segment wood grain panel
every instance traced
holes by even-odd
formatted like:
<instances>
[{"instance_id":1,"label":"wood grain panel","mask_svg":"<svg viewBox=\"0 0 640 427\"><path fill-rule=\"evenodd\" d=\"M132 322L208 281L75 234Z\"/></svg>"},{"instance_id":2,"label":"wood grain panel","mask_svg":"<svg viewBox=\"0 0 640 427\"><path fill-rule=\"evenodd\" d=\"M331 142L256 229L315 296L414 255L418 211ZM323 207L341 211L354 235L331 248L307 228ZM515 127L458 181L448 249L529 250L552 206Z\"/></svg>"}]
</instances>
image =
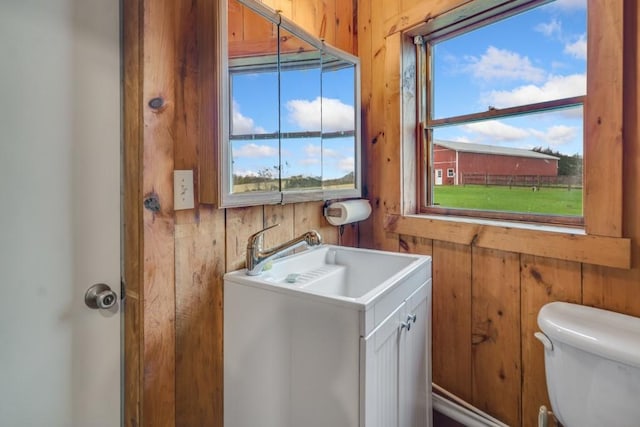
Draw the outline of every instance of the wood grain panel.
<instances>
[{"instance_id":1,"label":"wood grain panel","mask_svg":"<svg viewBox=\"0 0 640 427\"><path fill-rule=\"evenodd\" d=\"M352 224L347 224L337 230L339 230L338 244L342 246L359 247L359 238L358 240L359 232L359 223L350 223Z\"/></svg>"},{"instance_id":2,"label":"wood grain panel","mask_svg":"<svg viewBox=\"0 0 640 427\"><path fill-rule=\"evenodd\" d=\"M404 8L397 14L389 16L384 23L383 27L378 29L386 35L402 31L415 26L446 12L474 0L432 0L428 2L415 0L403 0L409 8Z\"/></svg>"},{"instance_id":3,"label":"wood grain panel","mask_svg":"<svg viewBox=\"0 0 640 427\"><path fill-rule=\"evenodd\" d=\"M124 72L123 109L124 120L123 151L123 186L124 190L123 205L123 260L124 265L123 280L125 284L124 317L124 382L123 387L124 423L125 427L139 427L142 421L141 411L142 387L143 383L142 374L144 368L143 359L142 301L141 294L144 281L141 267L143 263L142 206L141 171L142 135L143 126L142 119L142 81L140 77L142 67L141 46L142 42L140 34L142 27L142 3L134 1L123 2L123 68Z\"/></svg>"},{"instance_id":4,"label":"wood grain panel","mask_svg":"<svg viewBox=\"0 0 640 427\"><path fill-rule=\"evenodd\" d=\"M280 244L286 241L291 240L294 236L294 205L266 205L264 208L264 227L280 224L279 226L266 232L264 236L264 247L269 248Z\"/></svg>"},{"instance_id":5,"label":"wood grain panel","mask_svg":"<svg viewBox=\"0 0 640 427\"><path fill-rule=\"evenodd\" d=\"M290 18L298 25L308 32L316 36L319 36L320 25L321 19L317 19L317 16L322 8L319 0L312 0L310 1L295 1L293 4L293 14Z\"/></svg>"},{"instance_id":6,"label":"wood grain panel","mask_svg":"<svg viewBox=\"0 0 640 427\"><path fill-rule=\"evenodd\" d=\"M226 272L237 270L245 267L246 255L246 249L248 237L254 233L264 228L263 215L263 206L230 209L226 209Z\"/></svg>"},{"instance_id":7,"label":"wood grain panel","mask_svg":"<svg viewBox=\"0 0 640 427\"><path fill-rule=\"evenodd\" d=\"M421 237L413 236L400 235L399 240L400 252L407 253L427 255L433 255L433 241L430 239L426 239Z\"/></svg>"},{"instance_id":8,"label":"wood grain panel","mask_svg":"<svg viewBox=\"0 0 640 427\"><path fill-rule=\"evenodd\" d=\"M198 181L198 145L200 138L200 117L198 113L200 105L199 86L201 82L199 76L198 25L198 8L186 0L176 1L176 45L182 47L175 52L176 71L175 112L174 136L176 141L174 156L174 170L194 170L194 205L198 206L199 202ZM175 211L176 223L184 221L191 222L195 220L196 210Z\"/></svg>"},{"instance_id":9,"label":"wood grain panel","mask_svg":"<svg viewBox=\"0 0 640 427\"><path fill-rule=\"evenodd\" d=\"M242 31L243 34L242 41L255 41L257 42L269 40L277 40L277 26L260 15L247 7L242 7L243 14Z\"/></svg>"},{"instance_id":10,"label":"wood grain panel","mask_svg":"<svg viewBox=\"0 0 640 427\"><path fill-rule=\"evenodd\" d=\"M546 231L542 228L517 228L502 224L491 225L472 221L467 222L411 216L388 215L385 222L385 230L400 234L415 235L436 240L444 240L484 248L523 253L531 255L624 268L629 268L631 263L631 239L566 233L553 231Z\"/></svg>"},{"instance_id":11,"label":"wood grain panel","mask_svg":"<svg viewBox=\"0 0 640 427\"><path fill-rule=\"evenodd\" d=\"M294 236L298 236L308 231L313 229L319 232L324 243L331 244L338 244L338 228L329 224L323 216L323 202L308 202L294 205Z\"/></svg>"},{"instance_id":12,"label":"wood grain panel","mask_svg":"<svg viewBox=\"0 0 640 427\"><path fill-rule=\"evenodd\" d=\"M471 305L472 327L472 403L482 410L512 426L520 426L521 398L520 295L520 266L518 254L486 249L472 248L472 300Z\"/></svg>"},{"instance_id":13,"label":"wood grain panel","mask_svg":"<svg viewBox=\"0 0 640 427\"><path fill-rule=\"evenodd\" d=\"M230 42L240 41L244 40L244 18L243 14L244 6L240 4L237 0L228 0L227 25L227 40ZM216 2L208 2L212 4Z\"/></svg>"},{"instance_id":14,"label":"wood grain panel","mask_svg":"<svg viewBox=\"0 0 640 427\"><path fill-rule=\"evenodd\" d=\"M433 241L433 280L432 361L433 381L448 391L469 402L472 402L471 375L471 361L472 343L471 339L472 291L472 266L471 249L467 246L441 241Z\"/></svg>"},{"instance_id":15,"label":"wood grain panel","mask_svg":"<svg viewBox=\"0 0 640 427\"><path fill-rule=\"evenodd\" d=\"M222 410L222 372L221 349L222 319L221 313L222 297L221 291L222 287L221 277L224 272L224 212L198 206L198 149L202 140L201 131L208 137L212 137L211 119L202 121L201 104L207 112L213 100L201 97L200 90L210 88L209 80L201 78L199 64L203 47L197 42L203 34L199 29L198 22L203 26L202 17L213 12L210 5L201 2L177 2L177 33L176 42L181 48L176 51L177 76L175 133L176 141L174 157L174 168L194 170L196 203L196 209L175 212L176 228L175 242L176 360L175 376L176 388L175 406L176 413L175 426L215 425L216 413ZM205 45L213 51L213 38Z\"/></svg>"},{"instance_id":16,"label":"wood grain panel","mask_svg":"<svg viewBox=\"0 0 640 427\"><path fill-rule=\"evenodd\" d=\"M623 156L623 140L622 136L623 124L623 8L624 2L620 1L613 2L606 0L590 0L588 4L588 33L598 37L589 37L587 57L598 59L587 61L587 98L584 115L585 119L584 188L585 195L584 199L585 227L588 234L618 237L622 236L623 182L623 171L621 167Z\"/></svg>"},{"instance_id":17,"label":"wood grain panel","mask_svg":"<svg viewBox=\"0 0 640 427\"><path fill-rule=\"evenodd\" d=\"M291 19L293 15L293 0L263 0L264 4L270 7L274 10Z\"/></svg>"},{"instance_id":18,"label":"wood grain panel","mask_svg":"<svg viewBox=\"0 0 640 427\"><path fill-rule=\"evenodd\" d=\"M371 110L373 70L372 60L373 56L372 47L372 24L371 20L372 0L358 1L357 16L357 37L358 55L360 59L361 71L361 113L362 119L361 123L362 143L361 143L363 196L371 201L373 207L375 200L372 184L373 175L370 171L376 170L372 151L373 125L374 116ZM359 246L369 248L374 248L373 237L373 217L362 222L359 227Z\"/></svg>"},{"instance_id":19,"label":"wood grain panel","mask_svg":"<svg viewBox=\"0 0 640 427\"><path fill-rule=\"evenodd\" d=\"M336 0L315 0L318 4L318 12L316 15L316 28L318 28L318 34L319 38L323 39L328 43L335 46L336 44Z\"/></svg>"},{"instance_id":20,"label":"wood grain panel","mask_svg":"<svg viewBox=\"0 0 640 427\"><path fill-rule=\"evenodd\" d=\"M625 2L624 17L624 57L624 164L624 235L632 237L633 268L629 271L590 266L585 266L583 270L583 300L585 305L591 305L640 317L640 217L638 213L640 209L640 127L637 119L640 109L640 68L639 64L640 34L640 5L636 2Z\"/></svg>"},{"instance_id":21,"label":"wood grain panel","mask_svg":"<svg viewBox=\"0 0 640 427\"><path fill-rule=\"evenodd\" d=\"M372 205L373 215L373 243L376 248L385 250L398 251L398 238L384 230L384 218L387 213L399 213L400 207L400 195L396 186L397 182L392 174L400 174L400 154L397 149L399 139L400 110L392 107L398 105L384 100L390 97L399 102L400 94L400 59L401 40L398 36L387 40L374 38L371 45L375 51L371 66L375 70L383 69L385 73L373 80L371 104L371 113L385 120L375 121L371 130L374 135L370 142L368 149L371 156L369 163L373 169L373 163L378 165L375 170L384 170L386 174L378 173L371 173L369 180L371 190L375 195ZM372 27L382 22L382 13L380 9L372 8Z\"/></svg>"},{"instance_id":22,"label":"wood grain panel","mask_svg":"<svg viewBox=\"0 0 640 427\"><path fill-rule=\"evenodd\" d=\"M339 48L355 55L357 54L356 21L357 0L336 0L335 29L335 33L334 45Z\"/></svg>"},{"instance_id":23,"label":"wood grain panel","mask_svg":"<svg viewBox=\"0 0 640 427\"><path fill-rule=\"evenodd\" d=\"M398 3L401 5L400 10L409 10L421 4L423 0L402 0Z\"/></svg>"},{"instance_id":24,"label":"wood grain panel","mask_svg":"<svg viewBox=\"0 0 640 427\"><path fill-rule=\"evenodd\" d=\"M401 151L397 149L401 146L403 128L401 114L403 108L397 108L401 105L402 83L402 72L403 42L401 34L397 33L386 38L385 43L384 76L384 137L380 153L384 167L385 174L381 177L379 191L384 209L383 214L401 214L401 208L400 196L397 186L398 182L402 182Z\"/></svg>"},{"instance_id":25,"label":"wood grain panel","mask_svg":"<svg viewBox=\"0 0 640 427\"><path fill-rule=\"evenodd\" d=\"M366 151L367 159L367 185L372 208L371 225L371 232L366 234L366 239L360 241L370 247L381 249L385 248L384 242L385 237L380 218L385 212L384 203L381 192L381 184L384 176L380 171L384 168L383 164L384 126L384 73L379 70L384 70L385 62L385 44L384 37L377 30L384 20L384 2L380 0L372 0L369 12L370 26L370 47L369 80L368 118L365 122L367 126L366 138L363 143L363 147Z\"/></svg>"},{"instance_id":26,"label":"wood grain panel","mask_svg":"<svg viewBox=\"0 0 640 427\"><path fill-rule=\"evenodd\" d=\"M213 124L218 122L219 113L218 108L218 87L217 82L220 77L216 64L220 50L218 46L220 34L217 24L217 2L206 0L197 0L197 23L198 69L198 83L197 92L199 101L197 111L199 129L197 143L197 173L193 173L197 180L197 191L199 203L216 204L218 196L218 164L217 135L218 129Z\"/></svg>"},{"instance_id":27,"label":"wood grain panel","mask_svg":"<svg viewBox=\"0 0 640 427\"><path fill-rule=\"evenodd\" d=\"M142 73L144 131L143 135L142 182L143 194L149 208L144 210L142 220L144 225L143 242L144 251L143 280L143 318L144 344L143 355L144 365L143 382L144 396L142 400L144 425L163 427L175 425L175 329L174 256L173 182L172 177L174 149L176 64L175 60L176 44L176 5L172 3L145 2L144 7L143 47L144 57ZM151 108L150 101L157 98L162 99L160 108Z\"/></svg>"},{"instance_id":28,"label":"wood grain panel","mask_svg":"<svg viewBox=\"0 0 640 427\"><path fill-rule=\"evenodd\" d=\"M532 335L539 330L537 323L537 316L541 307L547 303L554 301L565 301L575 303L581 303L581 264L553 259L521 255L521 283L522 301L521 305L522 367L522 426L527 427L536 427L538 423L538 409L543 404L550 408L546 384L543 345Z\"/></svg>"},{"instance_id":29,"label":"wood grain panel","mask_svg":"<svg viewBox=\"0 0 640 427\"><path fill-rule=\"evenodd\" d=\"M640 270L636 269L629 271L608 268L596 266L585 265L583 268L583 304L640 317Z\"/></svg>"},{"instance_id":30,"label":"wood grain panel","mask_svg":"<svg viewBox=\"0 0 640 427\"><path fill-rule=\"evenodd\" d=\"M222 413L222 380L223 376L222 357L222 277L225 268L224 255L225 236L224 223L224 211L204 207L200 213L200 221L196 223L178 224L176 230L176 426L215 425L222 426L221 418L217 421L217 416Z\"/></svg>"},{"instance_id":31,"label":"wood grain panel","mask_svg":"<svg viewBox=\"0 0 640 427\"><path fill-rule=\"evenodd\" d=\"M403 8L401 5L402 1L396 1L392 2L384 2L383 15L382 14L383 23L390 19L398 15L399 11Z\"/></svg>"}]
</instances>

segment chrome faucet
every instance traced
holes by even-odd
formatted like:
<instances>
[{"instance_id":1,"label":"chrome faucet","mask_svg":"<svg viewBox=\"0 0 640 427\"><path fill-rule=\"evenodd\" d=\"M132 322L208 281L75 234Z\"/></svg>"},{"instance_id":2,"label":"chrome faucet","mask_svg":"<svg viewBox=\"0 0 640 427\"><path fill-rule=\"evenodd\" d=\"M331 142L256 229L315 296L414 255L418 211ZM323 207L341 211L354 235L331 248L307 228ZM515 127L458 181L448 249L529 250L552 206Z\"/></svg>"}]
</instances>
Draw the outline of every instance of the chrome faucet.
<instances>
[{"instance_id":1,"label":"chrome faucet","mask_svg":"<svg viewBox=\"0 0 640 427\"><path fill-rule=\"evenodd\" d=\"M267 261L277 256L282 255L302 245L313 246L321 245L322 241L320 234L316 230L311 230L306 232L300 236L272 248L263 250L263 236L264 232L280 225L276 224L255 233L248 238L246 256L246 262L247 274L252 276L261 274L264 266Z\"/></svg>"}]
</instances>

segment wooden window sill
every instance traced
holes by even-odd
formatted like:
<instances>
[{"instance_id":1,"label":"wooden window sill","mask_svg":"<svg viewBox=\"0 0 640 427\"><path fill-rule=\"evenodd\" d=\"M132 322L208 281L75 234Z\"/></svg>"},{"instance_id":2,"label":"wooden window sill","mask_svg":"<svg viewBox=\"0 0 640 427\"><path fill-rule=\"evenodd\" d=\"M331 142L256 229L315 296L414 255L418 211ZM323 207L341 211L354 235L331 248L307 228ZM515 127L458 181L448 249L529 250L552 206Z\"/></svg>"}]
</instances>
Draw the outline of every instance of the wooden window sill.
<instances>
[{"instance_id":1,"label":"wooden window sill","mask_svg":"<svg viewBox=\"0 0 640 427\"><path fill-rule=\"evenodd\" d=\"M590 264L626 269L631 269L631 240L627 238L588 235L581 229L562 227L515 223L465 218L418 215L398 215L393 214L385 216L385 232L408 235L484 248L493 249Z\"/></svg>"}]
</instances>

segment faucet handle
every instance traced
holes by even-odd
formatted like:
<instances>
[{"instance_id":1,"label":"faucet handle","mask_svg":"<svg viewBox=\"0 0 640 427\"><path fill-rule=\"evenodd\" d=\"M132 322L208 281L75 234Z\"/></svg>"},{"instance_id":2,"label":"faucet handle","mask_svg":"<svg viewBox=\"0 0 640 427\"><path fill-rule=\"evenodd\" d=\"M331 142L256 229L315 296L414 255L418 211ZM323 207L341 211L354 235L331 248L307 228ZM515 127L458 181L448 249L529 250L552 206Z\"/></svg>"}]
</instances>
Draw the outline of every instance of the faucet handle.
<instances>
[{"instance_id":1,"label":"faucet handle","mask_svg":"<svg viewBox=\"0 0 640 427\"><path fill-rule=\"evenodd\" d=\"M265 228L249 236L247 244L247 248L252 248L257 245L260 245L262 241L263 234L267 231L274 228L279 226L280 224L278 223L273 225L272 225Z\"/></svg>"}]
</instances>

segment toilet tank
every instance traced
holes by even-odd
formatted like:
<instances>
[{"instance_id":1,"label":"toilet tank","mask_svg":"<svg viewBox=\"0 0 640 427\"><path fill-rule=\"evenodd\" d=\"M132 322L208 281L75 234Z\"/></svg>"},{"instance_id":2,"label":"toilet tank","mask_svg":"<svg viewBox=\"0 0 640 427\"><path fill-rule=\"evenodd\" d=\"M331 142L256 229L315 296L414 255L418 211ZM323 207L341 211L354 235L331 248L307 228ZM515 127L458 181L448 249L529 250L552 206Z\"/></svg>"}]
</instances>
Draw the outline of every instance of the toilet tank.
<instances>
[{"instance_id":1,"label":"toilet tank","mask_svg":"<svg viewBox=\"0 0 640 427\"><path fill-rule=\"evenodd\" d=\"M595 308L562 302L554 302L544 306L538 314L538 324L548 341L545 345L545 367L548 391L554 414L565 427L593 427L597 426L636 427L640 424L640 319L634 317ZM545 337L540 337L544 343Z\"/></svg>"}]
</instances>

